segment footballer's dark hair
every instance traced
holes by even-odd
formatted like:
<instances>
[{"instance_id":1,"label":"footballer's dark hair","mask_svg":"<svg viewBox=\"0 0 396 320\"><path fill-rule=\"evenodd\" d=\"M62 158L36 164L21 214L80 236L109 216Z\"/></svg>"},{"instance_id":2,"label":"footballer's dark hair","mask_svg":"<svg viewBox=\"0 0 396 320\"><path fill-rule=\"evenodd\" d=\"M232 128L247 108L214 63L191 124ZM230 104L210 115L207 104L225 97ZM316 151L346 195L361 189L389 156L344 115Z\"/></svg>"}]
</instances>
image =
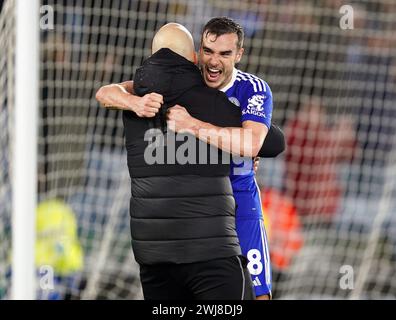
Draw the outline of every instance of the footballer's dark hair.
<instances>
[{"instance_id":1,"label":"footballer's dark hair","mask_svg":"<svg viewBox=\"0 0 396 320\"><path fill-rule=\"evenodd\" d=\"M238 49L242 48L243 44L244 36L243 28L237 23L231 19L227 17L216 17L207 22L203 29L201 41L202 44L203 37L207 37L210 34L215 34L216 38L222 35L227 34L232 34L232 33L236 34L238 38L237 45Z\"/></svg>"}]
</instances>

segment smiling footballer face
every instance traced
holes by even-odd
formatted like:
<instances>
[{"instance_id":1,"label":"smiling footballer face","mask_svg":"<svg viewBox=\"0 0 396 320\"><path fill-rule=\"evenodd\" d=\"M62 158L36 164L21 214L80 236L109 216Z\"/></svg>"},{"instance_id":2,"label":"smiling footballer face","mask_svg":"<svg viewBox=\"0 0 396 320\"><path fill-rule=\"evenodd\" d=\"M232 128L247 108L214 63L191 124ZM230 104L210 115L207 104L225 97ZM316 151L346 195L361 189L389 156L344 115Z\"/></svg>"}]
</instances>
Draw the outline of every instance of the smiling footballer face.
<instances>
[{"instance_id":1,"label":"smiling footballer face","mask_svg":"<svg viewBox=\"0 0 396 320\"><path fill-rule=\"evenodd\" d=\"M199 54L200 65L203 76L206 83L209 87L220 89L226 86L231 80L235 64L239 62L243 53L243 48L238 48L238 36L234 33L225 34L218 36L212 33L206 32L202 38L201 46Z\"/></svg>"},{"instance_id":2,"label":"smiling footballer face","mask_svg":"<svg viewBox=\"0 0 396 320\"><path fill-rule=\"evenodd\" d=\"M210 87L218 89L222 89L231 81L235 64L239 62L244 51L243 46L244 33L242 27L237 23L226 17L218 17L210 20L204 27L201 39L201 44L199 52L199 58L201 70L206 84Z\"/></svg>"}]
</instances>

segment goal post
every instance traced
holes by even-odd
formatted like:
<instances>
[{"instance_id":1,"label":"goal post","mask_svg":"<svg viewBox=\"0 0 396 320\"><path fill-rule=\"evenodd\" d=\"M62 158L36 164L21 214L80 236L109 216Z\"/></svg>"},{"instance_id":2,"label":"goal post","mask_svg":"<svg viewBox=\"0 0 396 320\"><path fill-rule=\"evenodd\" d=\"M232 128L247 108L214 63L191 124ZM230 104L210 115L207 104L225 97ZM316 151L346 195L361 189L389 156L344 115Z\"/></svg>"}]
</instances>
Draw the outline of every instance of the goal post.
<instances>
[{"instance_id":1,"label":"goal post","mask_svg":"<svg viewBox=\"0 0 396 320\"><path fill-rule=\"evenodd\" d=\"M15 112L14 117L15 125L12 164L13 187L12 192L13 196L12 227L12 299L35 299L35 235L37 196L37 151L39 79L39 0L15 0L15 34L16 38L15 53Z\"/></svg>"}]
</instances>

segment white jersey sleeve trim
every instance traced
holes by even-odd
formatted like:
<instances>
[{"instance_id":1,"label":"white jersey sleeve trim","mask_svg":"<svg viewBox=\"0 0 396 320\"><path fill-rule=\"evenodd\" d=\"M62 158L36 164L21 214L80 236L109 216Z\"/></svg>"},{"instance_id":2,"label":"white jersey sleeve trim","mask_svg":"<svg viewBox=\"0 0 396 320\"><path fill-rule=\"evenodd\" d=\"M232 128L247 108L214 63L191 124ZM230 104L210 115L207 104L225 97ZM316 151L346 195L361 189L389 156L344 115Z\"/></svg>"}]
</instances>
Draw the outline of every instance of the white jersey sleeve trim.
<instances>
[{"instance_id":1,"label":"white jersey sleeve trim","mask_svg":"<svg viewBox=\"0 0 396 320\"><path fill-rule=\"evenodd\" d=\"M265 83L263 80L251 74L245 73L238 70L237 76L237 80L241 80L248 81L252 84L254 92L266 92L267 90Z\"/></svg>"},{"instance_id":2,"label":"white jersey sleeve trim","mask_svg":"<svg viewBox=\"0 0 396 320\"><path fill-rule=\"evenodd\" d=\"M221 91L225 92L233 86L236 80L237 76L237 71L239 71L235 68L234 67L232 77L230 81L224 88L220 89Z\"/></svg>"}]
</instances>

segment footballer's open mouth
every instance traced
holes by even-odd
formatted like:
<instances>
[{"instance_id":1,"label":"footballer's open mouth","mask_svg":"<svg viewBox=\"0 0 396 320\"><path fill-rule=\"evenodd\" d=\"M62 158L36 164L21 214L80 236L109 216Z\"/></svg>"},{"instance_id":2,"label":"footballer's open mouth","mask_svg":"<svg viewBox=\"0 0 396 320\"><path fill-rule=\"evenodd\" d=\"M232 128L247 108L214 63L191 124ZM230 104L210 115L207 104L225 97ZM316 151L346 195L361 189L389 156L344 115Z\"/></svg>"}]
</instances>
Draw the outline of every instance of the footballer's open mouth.
<instances>
[{"instance_id":1,"label":"footballer's open mouth","mask_svg":"<svg viewBox=\"0 0 396 320\"><path fill-rule=\"evenodd\" d=\"M217 81L222 73L222 70L214 68L211 68L206 66L205 69L206 69L207 79L212 82L213 82Z\"/></svg>"}]
</instances>

